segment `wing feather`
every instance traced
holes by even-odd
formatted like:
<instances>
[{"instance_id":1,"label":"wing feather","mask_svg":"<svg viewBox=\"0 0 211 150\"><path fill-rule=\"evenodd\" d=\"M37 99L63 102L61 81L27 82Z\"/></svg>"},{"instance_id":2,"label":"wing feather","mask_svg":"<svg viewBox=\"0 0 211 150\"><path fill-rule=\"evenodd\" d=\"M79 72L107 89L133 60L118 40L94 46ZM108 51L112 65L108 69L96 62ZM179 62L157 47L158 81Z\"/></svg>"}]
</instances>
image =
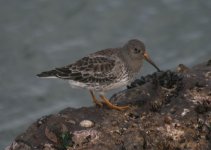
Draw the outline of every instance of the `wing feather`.
<instances>
[{"instance_id":1,"label":"wing feather","mask_svg":"<svg viewBox=\"0 0 211 150\"><path fill-rule=\"evenodd\" d=\"M60 68L56 68L53 70L45 72L43 72L37 76L44 77L54 76L63 79L69 80L73 80L86 83L91 83L96 82L100 83L107 82L112 82L116 77L112 70L114 69L116 60L111 57L99 56L101 55L93 56L94 55L86 57L85 57L77 61L73 64L68 65Z\"/></svg>"}]
</instances>

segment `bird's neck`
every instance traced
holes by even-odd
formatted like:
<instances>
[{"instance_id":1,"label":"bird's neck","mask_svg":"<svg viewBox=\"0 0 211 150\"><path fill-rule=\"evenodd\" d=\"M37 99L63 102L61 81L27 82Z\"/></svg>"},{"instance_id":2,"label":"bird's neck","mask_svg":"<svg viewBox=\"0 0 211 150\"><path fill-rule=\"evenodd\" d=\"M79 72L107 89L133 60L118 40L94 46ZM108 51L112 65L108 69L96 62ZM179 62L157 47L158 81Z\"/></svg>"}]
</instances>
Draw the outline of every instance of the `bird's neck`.
<instances>
[{"instance_id":1,"label":"bird's neck","mask_svg":"<svg viewBox=\"0 0 211 150\"><path fill-rule=\"evenodd\" d=\"M129 55L124 53L123 53L119 55L122 55L122 60L127 67L131 69L130 70L134 73L138 73L140 71L142 64L143 66L143 60L145 59L131 59Z\"/></svg>"}]
</instances>

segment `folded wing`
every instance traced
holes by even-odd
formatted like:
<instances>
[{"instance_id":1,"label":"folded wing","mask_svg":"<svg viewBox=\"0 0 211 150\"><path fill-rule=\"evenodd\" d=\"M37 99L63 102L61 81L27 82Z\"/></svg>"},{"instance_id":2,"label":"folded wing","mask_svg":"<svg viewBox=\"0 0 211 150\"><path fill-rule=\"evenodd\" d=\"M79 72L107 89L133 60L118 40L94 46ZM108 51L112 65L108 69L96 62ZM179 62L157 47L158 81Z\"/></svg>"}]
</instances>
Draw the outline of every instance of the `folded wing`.
<instances>
[{"instance_id":1,"label":"folded wing","mask_svg":"<svg viewBox=\"0 0 211 150\"><path fill-rule=\"evenodd\" d=\"M113 68L114 70L116 60L111 58L112 57L96 56L92 56L90 57L85 57L77 61L73 64L68 65L60 68L56 68L53 70L43 72L37 75L37 76L42 77L57 77L62 79L78 81L80 82L87 83L97 82L99 83L104 82L108 82L113 80L117 77L116 76L113 72Z\"/></svg>"}]
</instances>

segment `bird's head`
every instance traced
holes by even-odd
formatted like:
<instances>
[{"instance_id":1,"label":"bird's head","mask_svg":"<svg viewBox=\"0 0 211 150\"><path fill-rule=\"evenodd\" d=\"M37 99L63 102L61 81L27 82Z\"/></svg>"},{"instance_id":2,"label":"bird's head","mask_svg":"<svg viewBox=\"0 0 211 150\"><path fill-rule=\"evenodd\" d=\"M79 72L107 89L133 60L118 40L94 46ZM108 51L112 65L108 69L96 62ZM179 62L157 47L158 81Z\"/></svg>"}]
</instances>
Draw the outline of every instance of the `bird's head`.
<instances>
[{"instance_id":1,"label":"bird's head","mask_svg":"<svg viewBox=\"0 0 211 150\"><path fill-rule=\"evenodd\" d=\"M159 71L160 71L160 70L151 59L146 51L145 46L143 42L136 39L131 39L133 40L130 40L125 44L123 48L125 51L129 56L131 60L138 60L142 61L144 59L150 63L152 65Z\"/></svg>"}]
</instances>

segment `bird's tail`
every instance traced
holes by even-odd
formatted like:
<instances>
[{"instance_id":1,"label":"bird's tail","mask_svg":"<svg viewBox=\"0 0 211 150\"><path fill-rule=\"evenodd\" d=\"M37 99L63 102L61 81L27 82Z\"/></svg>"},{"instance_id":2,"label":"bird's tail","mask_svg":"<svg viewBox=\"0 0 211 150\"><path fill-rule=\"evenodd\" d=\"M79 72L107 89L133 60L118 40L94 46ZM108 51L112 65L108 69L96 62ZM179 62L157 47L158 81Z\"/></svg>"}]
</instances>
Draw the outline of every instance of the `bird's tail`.
<instances>
[{"instance_id":1,"label":"bird's tail","mask_svg":"<svg viewBox=\"0 0 211 150\"><path fill-rule=\"evenodd\" d=\"M55 70L52 70L48 71L42 72L39 74L37 74L38 77L49 78L55 78L56 77L57 71Z\"/></svg>"}]
</instances>

